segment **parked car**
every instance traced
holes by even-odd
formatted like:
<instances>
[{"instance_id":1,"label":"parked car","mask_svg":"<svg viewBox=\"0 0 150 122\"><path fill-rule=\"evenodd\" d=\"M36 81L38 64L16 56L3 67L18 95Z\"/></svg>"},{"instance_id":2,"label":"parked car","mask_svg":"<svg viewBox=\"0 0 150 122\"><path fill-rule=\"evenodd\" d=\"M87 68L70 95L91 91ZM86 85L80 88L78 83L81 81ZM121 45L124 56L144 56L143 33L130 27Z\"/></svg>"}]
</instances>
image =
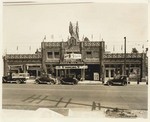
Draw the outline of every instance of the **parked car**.
<instances>
[{"instance_id":1,"label":"parked car","mask_svg":"<svg viewBox=\"0 0 150 122\"><path fill-rule=\"evenodd\" d=\"M36 79L35 82L35 83L40 84L40 83L43 84L41 83L52 84L56 84L56 82L55 78L50 77L47 75L43 75L45 76L42 76Z\"/></svg>"},{"instance_id":2,"label":"parked car","mask_svg":"<svg viewBox=\"0 0 150 122\"><path fill-rule=\"evenodd\" d=\"M28 78L26 73L14 73L10 72L7 76L3 76L2 79L3 83L15 83L20 84L21 83L25 83L25 82Z\"/></svg>"},{"instance_id":3,"label":"parked car","mask_svg":"<svg viewBox=\"0 0 150 122\"><path fill-rule=\"evenodd\" d=\"M108 85L112 85L119 84L123 86L127 85L127 76L123 75L117 75L119 76L114 77L116 78L110 79L105 83Z\"/></svg>"},{"instance_id":4,"label":"parked car","mask_svg":"<svg viewBox=\"0 0 150 122\"><path fill-rule=\"evenodd\" d=\"M67 75L66 77L62 77L60 80L61 85L62 84L71 85L78 84L79 80L78 79L73 76L75 75Z\"/></svg>"}]
</instances>

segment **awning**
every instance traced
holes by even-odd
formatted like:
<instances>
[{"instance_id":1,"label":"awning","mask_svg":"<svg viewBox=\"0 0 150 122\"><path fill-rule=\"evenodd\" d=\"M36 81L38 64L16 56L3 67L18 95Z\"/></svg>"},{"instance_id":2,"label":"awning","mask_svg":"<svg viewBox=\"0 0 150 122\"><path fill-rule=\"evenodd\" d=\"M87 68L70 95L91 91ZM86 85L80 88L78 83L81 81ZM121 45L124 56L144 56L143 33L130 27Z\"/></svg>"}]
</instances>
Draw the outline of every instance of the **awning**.
<instances>
[{"instance_id":1,"label":"awning","mask_svg":"<svg viewBox=\"0 0 150 122\"><path fill-rule=\"evenodd\" d=\"M56 66L55 69L87 69L89 67L86 65L82 65L84 66Z\"/></svg>"}]
</instances>

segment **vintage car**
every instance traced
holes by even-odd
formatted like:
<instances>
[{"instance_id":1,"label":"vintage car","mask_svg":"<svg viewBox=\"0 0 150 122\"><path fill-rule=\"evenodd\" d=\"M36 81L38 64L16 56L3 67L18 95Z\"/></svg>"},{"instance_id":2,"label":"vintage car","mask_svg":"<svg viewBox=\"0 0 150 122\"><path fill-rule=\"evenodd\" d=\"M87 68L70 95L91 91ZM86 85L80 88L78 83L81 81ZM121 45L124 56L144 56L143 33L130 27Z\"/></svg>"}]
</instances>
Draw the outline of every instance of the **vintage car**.
<instances>
[{"instance_id":1,"label":"vintage car","mask_svg":"<svg viewBox=\"0 0 150 122\"><path fill-rule=\"evenodd\" d=\"M46 84L44 83L49 84L56 84L56 82L55 78L49 77L49 75L46 75L42 76L38 78L35 79L35 83L38 84L43 84L41 83Z\"/></svg>"},{"instance_id":2,"label":"vintage car","mask_svg":"<svg viewBox=\"0 0 150 122\"><path fill-rule=\"evenodd\" d=\"M66 77L62 77L60 80L61 85L62 84L71 85L78 84L79 80L75 77L73 76L75 75L67 75Z\"/></svg>"},{"instance_id":3,"label":"vintage car","mask_svg":"<svg viewBox=\"0 0 150 122\"><path fill-rule=\"evenodd\" d=\"M105 83L110 86L111 85L116 85L114 84L119 85L120 85L124 86L128 84L127 80L127 76L123 75L118 75L112 79L110 79Z\"/></svg>"},{"instance_id":4,"label":"vintage car","mask_svg":"<svg viewBox=\"0 0 150 122\"><path fill-rule=\"evenodd\" d=\"M21 83L25 83L25 81L29 78L29 74L27 73L14 73L10 72L7 76L3 76L2 79L3 83L15 83L20 84Z\"/></svg>"}]
</instances>

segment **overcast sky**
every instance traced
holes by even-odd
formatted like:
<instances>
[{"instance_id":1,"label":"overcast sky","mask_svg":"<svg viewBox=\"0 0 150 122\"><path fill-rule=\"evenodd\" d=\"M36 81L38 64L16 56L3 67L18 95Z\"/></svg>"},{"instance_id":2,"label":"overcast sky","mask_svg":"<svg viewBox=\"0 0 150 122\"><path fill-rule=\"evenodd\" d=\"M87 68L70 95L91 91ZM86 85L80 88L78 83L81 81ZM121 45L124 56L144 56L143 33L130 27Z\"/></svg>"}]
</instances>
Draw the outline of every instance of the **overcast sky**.
<instances>
[{"instance_id":1,"label":"overcast sky","mask_svg":"<svg viewBox=\"0 0 150 122\"><path fill-rule=\"evenodd\" d=\"M110 51L113 53L118 53L122 52L121 47L124 43L124 37L128 38L127 39L127 52L131 52L132 48L135 47L140 52L144 51L142 47L147 48L148 32L148 5L145 3L85 3L76 4L45 4L39 5L41 4L31 5L14 5L10 6L5 4L3 7L3 51L9 53L19 53L23 54L24 53L34 53L38 47L39 49L45 35L47 36L45 41L49 42L56 41L66 41L69 35L69 23L70 21L74 23L78 20L79 28L79 37L81 41L84 36L88 37L92 41L99 41L104 40L106 45L106 51ZM94 35L92 40L91 35ZM51 36L54 35L54 38Z\"/></svg>"}]
</instances>

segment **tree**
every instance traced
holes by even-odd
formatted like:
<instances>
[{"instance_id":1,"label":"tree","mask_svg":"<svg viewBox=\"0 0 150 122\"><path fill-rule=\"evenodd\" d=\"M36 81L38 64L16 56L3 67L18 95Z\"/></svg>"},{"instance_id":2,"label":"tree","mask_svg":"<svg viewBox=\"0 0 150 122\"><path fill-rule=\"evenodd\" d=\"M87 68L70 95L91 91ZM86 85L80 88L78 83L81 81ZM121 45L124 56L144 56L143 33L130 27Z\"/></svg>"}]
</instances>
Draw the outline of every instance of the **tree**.
<instances>
[{"instance_id":1,"label":"tree","mask_svg":"<svg viewBox=\"0 0 150 122\"><path fill-rule=\"evenodd\" d=\"M73 34L73 26L71 22L70 23L69 28L69 32L72 37Z\"/></svg>"},{"instance_id":2,"label":"tree","mask_svg":"<svg viewBox=\"0 0 150 122\"><path fill-rule=\"evenodd\" d=\"M84 41L88 42L90 40L86 37L85 36Z\"/></svg>"},{"instance_id":3,"label":"tree","mask_svg":"<svg viewBox=\"0 0 150 122\"><path fill-rule=\"evenodd\" d=\"M79 31L78 22L76 22L76 35L79 40Z\"/></svg>"},{"instance_id":4,"label":"tree","mask_svg":"<svg viewBox=\"0 0 150 122\"><path fill-rule=\"evenodd\" d=\"M132 48L132 53L138 53L138 50L136 48Z\"/></svg>"}]
</instances>

